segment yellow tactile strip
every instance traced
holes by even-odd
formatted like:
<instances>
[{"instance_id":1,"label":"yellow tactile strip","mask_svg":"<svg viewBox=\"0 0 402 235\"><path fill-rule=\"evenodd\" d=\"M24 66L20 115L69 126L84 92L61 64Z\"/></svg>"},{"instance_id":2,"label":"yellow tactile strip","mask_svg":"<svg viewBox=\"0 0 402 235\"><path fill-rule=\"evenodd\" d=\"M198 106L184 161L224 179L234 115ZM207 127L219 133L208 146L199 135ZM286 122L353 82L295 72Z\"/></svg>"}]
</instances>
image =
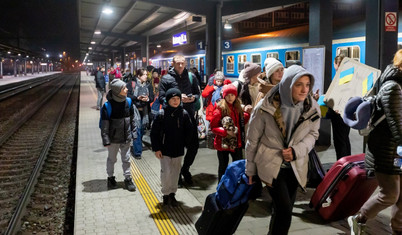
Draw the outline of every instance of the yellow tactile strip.
<instances>
[{"instance_id":1,"label":"yellow tactile strip","mask_svg":"<svg viewBox=\"0 0 402 235\"><path fill-rule=\"evenodd\" d=\"M160 203L159 201L145 180L140 171L132 159L131 160L131 171L133 179L136 185L138 190L143 198L153 218L155 223L159 230L162 235L169 234L179 234L176 229L173 225L168 216L167 213L160 209Z\"/></svg>"}]
</instances>

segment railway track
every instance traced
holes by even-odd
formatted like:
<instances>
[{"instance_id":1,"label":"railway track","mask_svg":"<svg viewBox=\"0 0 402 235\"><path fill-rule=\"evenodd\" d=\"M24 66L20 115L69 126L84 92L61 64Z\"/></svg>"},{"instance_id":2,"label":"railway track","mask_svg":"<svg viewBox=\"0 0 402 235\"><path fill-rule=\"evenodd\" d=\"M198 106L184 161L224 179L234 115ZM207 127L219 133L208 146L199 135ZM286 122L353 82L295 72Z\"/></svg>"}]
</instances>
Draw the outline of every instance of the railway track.
<instances>
[{"instance_id":1,"label":"railway track","mask_svg":"<svg viewBox=\"0 0 402 235\"><path fill-rule=\"evenodd\" d=\"M66 229L64 223L67 216L67 203L70 181L70 169L74 156L74 149L77 114L79 78L79 74L64 74L51 82L38 86L36 92L41 92L38 99L29 98L32 91L20 93L15 101L8 101L9 104L17 104L21 107L17 100L21 99L26 100L25 104L31 107L22 106L25 111L13 116L12 121L5 125L1 122L3 131L1 132L0 153L0 209L0 234L15 234L21 229L26 233L34 233L46 231L50 234L62 234ZM15 107L8 106L7 110L15 111ZM10 111L5 114L11 115ZM48 222L52 220L52 225Z\"/></svg>"}]
</instances>

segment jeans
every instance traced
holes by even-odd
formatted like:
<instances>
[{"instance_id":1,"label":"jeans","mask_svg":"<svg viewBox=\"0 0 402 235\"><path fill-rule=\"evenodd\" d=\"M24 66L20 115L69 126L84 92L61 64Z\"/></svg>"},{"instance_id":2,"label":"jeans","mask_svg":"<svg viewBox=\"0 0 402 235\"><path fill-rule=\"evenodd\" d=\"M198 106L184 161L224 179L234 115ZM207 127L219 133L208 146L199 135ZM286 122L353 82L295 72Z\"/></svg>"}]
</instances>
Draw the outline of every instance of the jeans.
<instances>
[{"instance_id":1,"label":"jeans","mask_svg":"<svg viewBox=\"0 0 402 235\"><path fill-rule=\"evenodd\" d=\"M134 156L141 156L142 154L142 139L144 132L144 126L142 125L139 127L137 127L137 137L134 141L133 139ZM141 121L142 123L142 118Z\"/></svg>"},{"instance_id":2,"label":"jeans","mask_svg":"<svg viewBox=\"0 0 402 235\"><path fill-rule=\"evenodd\" d=\"M277 178L273 182L272 187L268 187L268 190L272 198L273 209L269 229L269 234L274 235L283 235L287 234L291 224L292 216L292 212L297 192L298 182L292 168L281 168Z\"/></svg>"},{"instance_id":3,"label":"jeans","mask_svg":"<svg viewBox=\"0 0 402 235\"><path fill-rule=\"evenodd\" d=\"M97 92L98 96L97 101L97 108L99 108L99 110L102 106L104 93L105 93L103 89L101 88L97 88Z\"/></svg>"}]
</instances>

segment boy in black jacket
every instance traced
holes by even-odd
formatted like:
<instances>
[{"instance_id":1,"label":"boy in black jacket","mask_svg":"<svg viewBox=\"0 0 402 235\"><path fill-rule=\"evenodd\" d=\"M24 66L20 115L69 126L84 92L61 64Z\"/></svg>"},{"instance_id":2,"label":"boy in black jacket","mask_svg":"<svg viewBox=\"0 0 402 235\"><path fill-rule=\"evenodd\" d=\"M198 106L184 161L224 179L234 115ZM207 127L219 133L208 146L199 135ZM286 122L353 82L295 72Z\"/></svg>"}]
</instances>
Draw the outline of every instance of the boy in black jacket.
<instances>
[{"instance_id":1,"label":"boy in black jacket","mask_svg":"<svg viewBox=\"0 0 402 235\"><path fill-rule=\"evenodd\" d=\"M184 153L184 148L190 144L193 130L190 116L186 110L184 110L181 104L181 92L176 88L170 88L166 93L166 98L167 106L160 111L153 123L151 133L152 150L155 152L155 156L160 159L161 165L161 178L163 198L163 205L170 205L174 207L179 206L175 196L178 187L177 183L180 175L181 163Z\"/></svg>"}]
</instances>

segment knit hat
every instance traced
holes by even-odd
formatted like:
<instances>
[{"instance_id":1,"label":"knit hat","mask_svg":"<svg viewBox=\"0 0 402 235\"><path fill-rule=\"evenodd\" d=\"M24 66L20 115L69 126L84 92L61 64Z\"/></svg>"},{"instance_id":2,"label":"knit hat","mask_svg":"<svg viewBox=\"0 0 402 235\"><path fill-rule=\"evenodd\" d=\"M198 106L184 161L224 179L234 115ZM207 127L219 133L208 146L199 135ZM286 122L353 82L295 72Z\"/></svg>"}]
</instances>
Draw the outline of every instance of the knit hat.
<instances>
[{"instance_id":1,"label":"knit hat","mask_svg":"<svg viewBox=\"0 0 402 235\"><path fill-rule=\"evenodd\" d=\"M111 82L110 87L110 88L112 92L112 98L118 102L121 102L125 100L125 96L120 95L121 90L126 86L126 83L119 79L115 79Z\"/></svg>"},{"instance_id":2,"label":"knit hat","mask_svg":"<svg viewBox=\"0 0 402 235\"><path fill-rule=\"evenodd\" d=\"M249 62L246 62L244 66L244 72L243 76L245 80L245 81L249 81L252 77L261 72L261 67L257 64Z\"/></svg>"},{"instance_id":3,"label":"knit hat","mask_svg":"<svg viewBox=\"0 0 402 235\"><path fill-rule=\"evenodd\" d=\"M225 96L229 94L234 94L237 98L238 93L237 95L237 88L232 84L227 84L229 85L224 85L222 89L223 97L227 97Z\"/></svg>"},{"instance_id":4,"label":"knit hat","mask_svg":"<svg viewBox=\"0 0 402 235\"><path fill-rule=\"evenodd\" d=\"M264 62L265 69L266 73L266 77L269 79L270 77L277 69L282 68L283 68L283 66L281 62L274 58L267 58Z\"/></svg>"},{"instance_id":5,"label":"knit hat","mask_svg":"<svg viewBox=\"0 0 402 235\"><path fill-rule=\"evenodd\" d=\"M217 80L222 80L223 81L224 80L224 76L223 72L219 71L217 71L214 76L214 79Z\"/></svg>"},{"instance_id":6,"label":"knit hat","mask_svg":"<svg viewBox=\"0 0 402 235\"><path fill-rule=\"evenodd\" d=\"M166 93L166 102L170 102L169 101L171 98L176 96L180 98L181 100L181 91L179 89L175 88L170 88Z\"/></svg>"}]
</instances>

